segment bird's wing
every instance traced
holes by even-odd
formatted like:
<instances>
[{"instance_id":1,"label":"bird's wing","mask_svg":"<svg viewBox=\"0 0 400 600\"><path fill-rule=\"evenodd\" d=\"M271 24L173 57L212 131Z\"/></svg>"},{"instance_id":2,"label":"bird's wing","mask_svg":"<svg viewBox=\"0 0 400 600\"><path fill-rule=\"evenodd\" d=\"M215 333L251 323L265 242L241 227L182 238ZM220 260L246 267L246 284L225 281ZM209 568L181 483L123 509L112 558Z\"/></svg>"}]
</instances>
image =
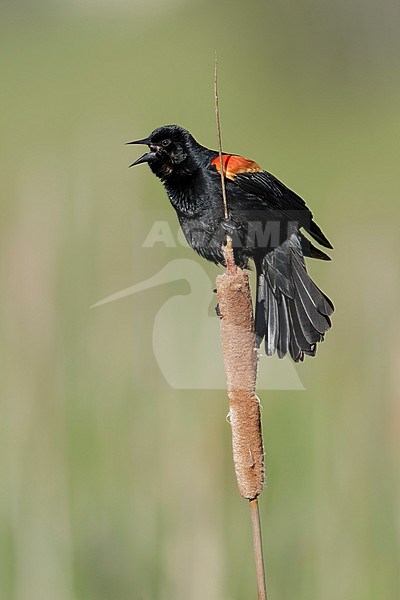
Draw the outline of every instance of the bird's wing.
<instances>
[{"instance_id":1,"label":"bird's wing","mask_svg":"<svg viewBox=\"0 0 400 600\"><path fill-rule=\"evenodd\" d=\"M233 154L222 154L222 159L224 174L225 177L233 181L238 174L262 172L262 168L255 162L249 159ZM221 165L219 155L217 155L211 162L211 166L216 169L220 173L221 171Z\"/></svg>"},{"instance_id":2,"label":"bird's wing","mask_svg":"<svg viewBox=\"0 0 400 600\"><path fill-rule=\"evenodd\" d=\"M323 246L332 248L330 243L313 219L313 215L302 198L301 198L271 174L263 169L253 161L237 155L224 154L222 158L225 177L237 185L245 192L255 196L265 202L266 207L282 214L289 221L295 221L309 233ZM210 164L220 173L220 160L218 155Z\"/></svg>"}]
</instances>

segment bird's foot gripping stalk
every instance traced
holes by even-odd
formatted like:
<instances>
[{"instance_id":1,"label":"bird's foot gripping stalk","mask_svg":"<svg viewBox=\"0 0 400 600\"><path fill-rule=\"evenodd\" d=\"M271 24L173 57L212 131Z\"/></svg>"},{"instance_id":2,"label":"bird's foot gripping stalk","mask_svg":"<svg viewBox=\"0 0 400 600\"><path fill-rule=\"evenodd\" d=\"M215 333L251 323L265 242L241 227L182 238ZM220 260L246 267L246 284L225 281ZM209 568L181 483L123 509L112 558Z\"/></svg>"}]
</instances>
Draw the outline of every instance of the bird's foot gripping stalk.
<instances>
[{"instance_id":1,"label":"bird's foot gripping stalk","mask_svg":"<svg viewBox=\"0 0 400 600\"><path fill-rule=\"evenodd\" d=\"M222 228L230 237L234 238L238 237L239 233L240 227L229 218L228 219L224 219L221 223Z\"/></svg>"}]
</instances>

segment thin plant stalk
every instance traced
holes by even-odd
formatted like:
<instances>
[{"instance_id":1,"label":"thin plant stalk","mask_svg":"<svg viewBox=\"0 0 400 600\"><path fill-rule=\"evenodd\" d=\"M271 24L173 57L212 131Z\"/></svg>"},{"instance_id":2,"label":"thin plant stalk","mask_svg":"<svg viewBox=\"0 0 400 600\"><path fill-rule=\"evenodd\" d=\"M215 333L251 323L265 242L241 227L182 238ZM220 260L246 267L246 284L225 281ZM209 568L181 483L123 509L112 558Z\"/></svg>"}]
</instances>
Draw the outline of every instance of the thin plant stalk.
<instances>
[{"instance_id":1,"label":"thin plant stalk","mask_svg":"<svg viewBox=\"0 0 400 600\"><path fill-rule=\"evenodd\" d=\"M252 523L254 552L256 564L258 591L258 600L267 600L267 592L265 576L265 570L263 556L263 549L260 516L258 501L258 497L249 501L250 506Z\"/></svg>"},{"instance_id":2,"label":"thin plant stalk","mask_svg":"<svg viewBox=\"0 0 400 600\"><path fill-rule=\"evenodd\" d=\"M217 277L217 293L220 315L221 340L229 401L229 414L232 431L232 446L235 471L239 490L242 496L249 500L251 515L259 600L267 600L267 596L259 508L257 499L263 488L265 476L264 467L264 456L261 427L260 406L256 391L257 368L258 362L254 325L252 301L248 275L235 264L231 238L227 235L227 244L223 248L226 267L225 273ZM222 153L221 131L219 113L217 81L217 57L215 57L214 90L214 99L216 123L217 128L222 192L225 218L229 217L228 205L226 193Z\"/></svg>"}]
</instances>

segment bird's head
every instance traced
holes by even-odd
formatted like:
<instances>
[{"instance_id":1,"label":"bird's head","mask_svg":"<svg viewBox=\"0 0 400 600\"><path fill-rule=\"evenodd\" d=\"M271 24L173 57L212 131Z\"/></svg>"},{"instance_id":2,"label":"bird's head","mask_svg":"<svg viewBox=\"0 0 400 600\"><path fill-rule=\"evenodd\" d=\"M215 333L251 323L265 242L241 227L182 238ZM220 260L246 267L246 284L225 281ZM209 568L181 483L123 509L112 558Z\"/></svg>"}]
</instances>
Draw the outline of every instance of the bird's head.
<instances>
[{"instance_id":1,"label":"bird's head","mask_svg":"<svg viewBox=\"0 0 400 600\"><path fill-rule=\"evenodd\" d=\"M156 129L146 138L130 142L127 144L141 144L149 146L149 151L144 154L138 159L130 165L130 167L147 162L154 173L161 178L166 178L173 174L194 172L198 167L198 163L196 159L196 149L201 148L188 131L176 125L167 125Z\"/></svg>"}]
</instances>

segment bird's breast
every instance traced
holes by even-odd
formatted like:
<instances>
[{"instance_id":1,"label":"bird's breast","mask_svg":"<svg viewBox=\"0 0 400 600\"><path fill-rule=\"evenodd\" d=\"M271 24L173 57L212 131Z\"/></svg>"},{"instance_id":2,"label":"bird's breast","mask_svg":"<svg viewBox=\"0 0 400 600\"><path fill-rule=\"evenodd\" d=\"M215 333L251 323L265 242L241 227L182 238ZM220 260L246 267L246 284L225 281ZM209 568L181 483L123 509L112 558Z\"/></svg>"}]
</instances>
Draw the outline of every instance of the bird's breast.
<instances>
[{"instance_id":1,"label":"bird's breast","mask_svg":"<svg viewBox=\"0 0 400 600\"><path fill-rule=\"evenodd\" d=\"M178 216L182 214L189 218L197 216L198 210L197 203L196 199L190 189L184 189L177 187L166 187L167 194L172 205L178 213Z\"/></svg>"}]
</instances>

